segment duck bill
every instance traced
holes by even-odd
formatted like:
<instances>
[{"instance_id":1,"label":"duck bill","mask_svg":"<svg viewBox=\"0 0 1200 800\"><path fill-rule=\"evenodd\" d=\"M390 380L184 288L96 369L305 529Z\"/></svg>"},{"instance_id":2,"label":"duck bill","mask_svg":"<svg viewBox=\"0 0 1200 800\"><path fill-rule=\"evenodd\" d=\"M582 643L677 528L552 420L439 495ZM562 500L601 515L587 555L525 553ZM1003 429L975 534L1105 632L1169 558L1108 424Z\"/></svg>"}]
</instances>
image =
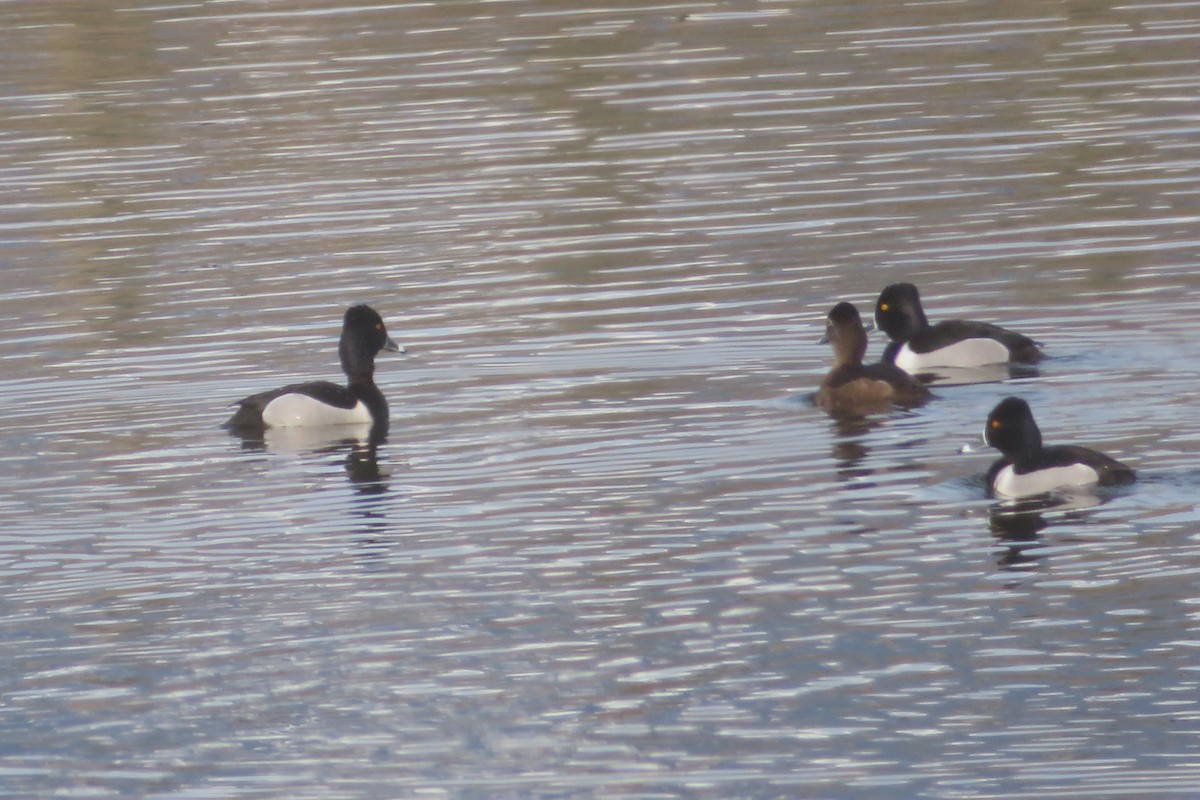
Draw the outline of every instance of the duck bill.
<instances>
[{"instance_id":1,"label":"duck bill","mask_svg":"<svg viewBox=\"0 0 1200 800\"><path fill-rule=\"evenodd\" d=\"M406 352L406 348L400 346L389 336L386 340L381 349L385 351L401 353L402 354Z\"/></svg>"}]
</instances>

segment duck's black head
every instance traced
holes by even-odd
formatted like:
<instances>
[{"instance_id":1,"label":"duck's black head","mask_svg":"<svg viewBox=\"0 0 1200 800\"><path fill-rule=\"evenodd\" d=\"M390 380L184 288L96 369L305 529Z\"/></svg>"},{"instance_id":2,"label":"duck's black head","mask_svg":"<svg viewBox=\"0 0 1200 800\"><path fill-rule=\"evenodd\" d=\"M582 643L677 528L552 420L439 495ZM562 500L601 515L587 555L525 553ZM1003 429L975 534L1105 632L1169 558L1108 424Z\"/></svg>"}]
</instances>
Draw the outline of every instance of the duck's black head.
<instances>
[{"instance_id":1,"label":"duck's black head","mask_svg":"<svg viewBox=\"0 0 1200 800\"><path fill-rule=\"evenodd\" d=\"M987 444L999 450L1007 457L1013 460L1039 452L1042 446L1041 434L1027 402L1017 397L1008 397L1001 401L989 414L984 431L984 439Z\"/></svg>"},{"instance_id":2,"label":"duck's black head","mask_svg":"<svg viewBox=\"0 0 1200 800\"><path fill-rule=\"evenodd\" d=\"M918 331L928 326L928 322L922 307L917 287L910 283L896 283L886 286L878 298L875 308L875 324L894 341L907 341Z\"/></svg>"},{"instance_id":3,"label":"duck's black head","mask_svg":"<svg viewBox=\"0 0 1200 800\"><path fill-rule=\"evenodd\" d=\"M369 379L373 376L375 356L382 350L397 352L401 349L388 335L382 319L378 313L364 303L350 307L345 313L342 332L339 342L339 355L343 371L352 380L365 378Z\"/></svg>"}]
</instances>

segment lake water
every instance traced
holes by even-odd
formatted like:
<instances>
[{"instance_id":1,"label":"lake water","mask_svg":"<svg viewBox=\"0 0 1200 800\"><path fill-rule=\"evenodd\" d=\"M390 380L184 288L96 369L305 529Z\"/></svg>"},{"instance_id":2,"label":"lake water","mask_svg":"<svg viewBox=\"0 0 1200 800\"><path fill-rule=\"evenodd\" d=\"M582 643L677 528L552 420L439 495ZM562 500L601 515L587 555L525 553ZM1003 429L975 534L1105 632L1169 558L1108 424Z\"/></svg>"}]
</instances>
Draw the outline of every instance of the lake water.
<instances>
[{"instance_id":1,"label":"lake water","mask_svg":"<svg viewBox=\"0 0 1200 800\"><path fill-rule=\"evenodd\" d=\"M0 570L0 794L16 797L896 798L1193 797L1200 782L1200 416L1195 412L1200 360L1200 5L1186 2L639 3L515 2L16 2L1 4L0 340ZM807 401L829 367L822 317L840 299L868 310L881 287L899 279L919 284L931 318L987 318L1035 336L1050 356L1035 376L937 388L933 403L856 422L833 419ZM392 435L375 449L345 431L246 443L219 428L235 399L297 379L337 378L336 338L345 305L369 300L408 355L382 354L376 375L392 406ZM1006 394L1028 398L1049 441L1091 443L1138 468L1139 484L1068 505L1021 512L987 499L981 477L995 453L957 454Z\"/></svg>"}]
</instances>

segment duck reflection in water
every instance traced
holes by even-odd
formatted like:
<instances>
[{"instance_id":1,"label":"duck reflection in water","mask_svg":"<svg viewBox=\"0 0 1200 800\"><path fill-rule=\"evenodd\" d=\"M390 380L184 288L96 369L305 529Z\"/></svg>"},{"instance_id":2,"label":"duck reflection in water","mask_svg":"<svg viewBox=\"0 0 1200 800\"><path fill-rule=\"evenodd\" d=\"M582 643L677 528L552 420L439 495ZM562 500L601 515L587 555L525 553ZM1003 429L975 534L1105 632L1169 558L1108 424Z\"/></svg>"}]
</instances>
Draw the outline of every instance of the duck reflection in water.
<instances>
[{"instance_id":1,"label":"duck reflection in water","mask_svg":"<svg viewBox=\"0 0 1200 800\"><path fill-rule=\"evenodd\" d=\"M1003 545L1003 549L997 559L997 563L1002 569L1011 570L1027 569L1037 564L1040 558L1030 552L1044 546L1039 539L1039 534L1048 524L1045 518L1034 504L1024 503L1011 504L1006 503L992 505L988 512L989 527L993 536Z\"/></svg>"},{"instance_id":2,"label":"duck reflection in water","mask_svg":"<svg viewBox=\"0 0 1200 800\"><path fill-rule=\"evenodd\" d=\"M871 450L863 441L868 433L882 424L882 418L839 414L831 414L835 438L832 447L832 456L836 464L838 478L845 482L854 481L857 486L868 487L875 484L863 481L876 473L873 468L865 467L864 463Z\"/></svg>"},{"instance_id":3,"label":"duck reflection in water","mask_svg":"<svg viewBox=\"0 0 1200 800\"><path fill-rule=\"evenodd\" d=\"M370 439L366 441L356 441L351 446L345 462L345 469L350 482L360 494L367 495L384 494L387 490L387 483L379 467L378 447L384 442Z\"/></svg>"},{"instance_id":4,"label":"duck reflection in water","mask_svg":"<svg viewBox=\"0 0 1200 800\"><path fill-rule=\"evenodd\" d=\"M263 430L230 429L230 433L240 439L244 450L299 454L332 454L346 451L345 470L352 484L362 493L379 493L386 490L386 482L379 468L379 447L386 443L387 424L371 424L316 427L270 428Z\"/></svg>"},{"instance_id":5,"label":"duck reflection in water","mask_svg":"<svg viewBox=\"0 0 1200 800\"><path fill-rule=\"evenodd\" d=\"M387 422L382 424L279 428L252 431L231 429L231 434L241 439L243 449L253 451L268 451L285 454L326 456L344 453L343 469L357 496L354 512L360 518L357 533L362 545L373 548L385 539L386 519L383 497L389 490L389 476L380 466L380 451L386 442Z\"/></svg>"},{"instance_id":6,"label":"duck reflection in water","mask_svg":"<svg viewBox=\"0 0 1200 800\"><path fill-rule=\"evenodd\" d=\"M990 532L1005 548L996 561L1002 569L1027 569L1041 561L1035 551L1045 546L1041 539L1042 532L1053 524L1063 521L1085 521L1088 510L1102 504L1104 500L1091 492L1078 491L1070 493L1054 493L1016 500L1007 500L993 504L987 512Z\"/></svg>"}]
</instances>

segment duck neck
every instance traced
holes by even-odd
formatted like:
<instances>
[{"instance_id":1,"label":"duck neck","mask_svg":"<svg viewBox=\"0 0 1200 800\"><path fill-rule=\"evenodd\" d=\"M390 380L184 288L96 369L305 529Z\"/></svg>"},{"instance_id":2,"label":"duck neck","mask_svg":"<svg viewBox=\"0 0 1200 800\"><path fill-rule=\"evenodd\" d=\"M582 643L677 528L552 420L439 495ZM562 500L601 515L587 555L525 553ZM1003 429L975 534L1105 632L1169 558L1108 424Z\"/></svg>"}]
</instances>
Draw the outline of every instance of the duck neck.
<instances>
[{"instance_id":1,"label":"duck neck","mask_svg":"<svg viewBox=\"0 0 1200 800\"><path fill-rule=\"evenodd\" d=\"M930 326L922 308L918 306L906 310L901 316L896 330L888 333L894 333L891 338L896 341L906 342L919 332Z\"/></svg>"},{"instance_id":2,"label":"duck neck","mask_svg":"<svg viewBox=\"0 0 1200 800\"><path fill-rule=\"evenodd\" d=\"M375 384L371 372L364 375L351 375L348 387L352 394L366 406L377 424L387 425L389 412L386 401L382 392Z\"/></svg>"},{"instance_id":3,"label":"duck neck","mask_svg":"<svg viewBox=\"0 0 1200 800\"><path fill-rule=\"evenodd\" d=\"M347 378L349 391L367 406L374 420L386 422L388 413L386 401L374 381L374 353L361 347L356 347L344 337L339 347L339 355L342 368Z\"/></svg>"},{"instance_id":4,"label":"duck neck","mask_svg":"<svg viewBox=\"0 0 1200 800\"><path fill-rule=\"evenodd\" d=\"M368 345L354 342L344 334L339 342L339 360L343 371L352 386L356 383L374 384L373 377L375 365L375 350Z\"/></svg>"},{"instance_id":5,"label":"duck neck","mask_svg":"<svg viewBox=\"0 0 1200 800\"><path fill-rule=\"evenodd\" d=\"M835 352L835 366L854 366L861 365L867 348L867 340L865 334L852 335L848 341L839 342Z\"/></svg>"}]
</instances>

